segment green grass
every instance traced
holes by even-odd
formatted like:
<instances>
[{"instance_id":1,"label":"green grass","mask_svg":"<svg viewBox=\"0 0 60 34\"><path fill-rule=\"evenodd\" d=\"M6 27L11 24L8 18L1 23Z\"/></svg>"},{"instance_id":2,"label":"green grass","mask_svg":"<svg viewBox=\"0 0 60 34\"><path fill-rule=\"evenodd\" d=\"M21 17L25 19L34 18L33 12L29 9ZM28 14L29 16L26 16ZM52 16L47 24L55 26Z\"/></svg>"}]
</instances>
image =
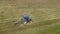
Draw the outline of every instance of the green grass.
<instances>
[{"instance_id":1,"label":"green grass","mask_svg":"<svg viewBox=\"0 0 60 34\"><path fill-rule=\"evenodd\" d=\"M49 25L53 23L55 24L56 23L60 22L60 0L23 0L25 1L21 0L14 0L16 1L12 0L1 0L0 3L0 34L60 34L59 31L60 33L60 28L59 30L60 26L59 28L60 25L57 25L51 28L46 29L42 30L40 30L41 26ZM24 25L20 25L14 26L13 24L15 23L12 21L17 21L21 18L24 13L26 13L30 15L33 19L33 23L31 24Z\"/></svg>"},{"instance_id":2,"label":"green grass","mask_svg":"<svg viewBox=\"0 0 60 34\"><path fill-rule=\"evenodd\" d=\"M45 27L39 27L28 29L24 31L18 32L17 33L17 34L21 33L19 34L60 34L60 25L55 25L54 27L50 26L49 27L43 26Z\"/></svg>"}]
</instances>

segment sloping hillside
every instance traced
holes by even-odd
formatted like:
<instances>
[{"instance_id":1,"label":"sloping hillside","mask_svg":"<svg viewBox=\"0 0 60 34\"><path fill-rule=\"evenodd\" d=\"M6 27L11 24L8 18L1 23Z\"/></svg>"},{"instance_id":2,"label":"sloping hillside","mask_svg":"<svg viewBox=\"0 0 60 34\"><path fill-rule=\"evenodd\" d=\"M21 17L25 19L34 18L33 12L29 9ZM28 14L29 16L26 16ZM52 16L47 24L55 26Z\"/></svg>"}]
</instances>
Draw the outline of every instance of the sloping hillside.
<instances>
[{"instance_id":1,"label":"sloping hillside","mask_svg":"<svg viewBox=\"0 0 60 34\"><path fill-rule=\"evenodd\" d=\"M41 30L41 31L37 29L41 29L40 27L45 26L45 25L49 25L52 24L52 23L55 24L55 23L59 23L60 22L60 0L0 0L0 32L1 34L28 34L29 33L29 34L46 34L46 33L49 34L49 31L50 33L55 34L55 32L58 32L57 34L60 34L59 32L60 32L60 29L59 29L60 27L59 27L60 25L56 25L56 27L55 26L51 28L47 28L48 30L47 32L45 32L46 29L45 30ZM29 14L33 18L33 23L30 24L24 25L23 24L22 25L17 25L16 27L14 24L15 24L16 21L18 21L22 16L25 13ZM55 31L55 32L51 32L52 30ZM59 30L59 31L56 31L56 30ZM59 26L57 27L57 26ZM57 29L55 30L55 29ZM27 31L25 32L25 31ZM15 22L14 22L15 21ZM43 28L44 28L44 27ZM36 30L35 29L36 29ZM54 29L54 30L53 30ZM36 33L35 33L36 32ZM40 33L39 32L40 32Z\"/></svg>"}]
</instances>

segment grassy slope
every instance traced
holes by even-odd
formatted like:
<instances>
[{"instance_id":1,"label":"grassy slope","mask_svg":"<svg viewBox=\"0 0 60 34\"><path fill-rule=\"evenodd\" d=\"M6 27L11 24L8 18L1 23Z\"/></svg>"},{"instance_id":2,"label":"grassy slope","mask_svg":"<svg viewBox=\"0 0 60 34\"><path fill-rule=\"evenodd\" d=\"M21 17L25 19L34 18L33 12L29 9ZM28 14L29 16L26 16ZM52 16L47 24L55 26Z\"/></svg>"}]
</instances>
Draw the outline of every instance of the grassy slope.
<instances>
[{"instance_id":1,"label":"grassy slope","mask_svg":"<svg viewBox=\"0 0 60 34\"><path fill-rule=\"evenodd\" d=\"M0 22L1 24L0 24L0 32L1 34L5 34L5 33L8 34L9 33L9 34L15 34L15 31L17 34L19 33L19 34L21 34L19 33L20 31L19 31L19 28L20 30L22 29L25 32L24 29L27 29L27 31L31 31L28 29L31 28L32 31L35 31L34 33L36 32L37 34L39 34L40 31L38 29L37 31L33 30L34 29L36 28L39 29L40 27L39 27L41 25L41 23L44 25L44 24L47 25L48 24L57 22L58 23L58 21L60 21L59 17L60 18L60 0L29 0L29 1L27 0L26 1L23 1L23 0L15 0L15 1L12 1L12 0L10 1L9 0L1 0L1 3L0 3ZM33 23L34 25L29 25L24 27L24 26L22 27L22 26L15 26L13 25L14 23L13 21L15 21L18 20L21 17L22 14L27 13L31 15L34 21L34 23ZM41 34L44 34L45 33L45 30L43 31L44 33L41 33ZM20 29L20 27L22 27L22 28ZM47 34L49 33L46 32ZM35 25L34 23L36 23ZM28 34L28 32L26 34ZM25 34L24 32L23 34ZM54 20L54 19L56 19ZM46 21L46 20L48 20ZM25 28L25 27L27 27ZM16 31L18 31L16 32ZM52 20L53 19L53 20ZM43 23L42 22L43 22ZM38 27L37 26L38 26ZM34 28L35 27L35 28ZM55 28L55 27L54 27ZM51 29L52 30L52 29ZM58 30L58 29L57 29ZM59 31L58 32L59 32ZM18 33L17 32L18 32ZM32 34L33 34L33 33Z\"/></svg>"},{"instance_id":2,"label":"grassy slope","mask_svg":"<svg viewBox=\"0 0 60 34\"><path fill-rule=\"evenodd\" d=\"M17 33L17 34L21 33L19 34L60 34L60 25L51 26L49 25L50 26L45 26L39 27L28 29L24 31L18 32Z\"/></svg>"}]
</instances>

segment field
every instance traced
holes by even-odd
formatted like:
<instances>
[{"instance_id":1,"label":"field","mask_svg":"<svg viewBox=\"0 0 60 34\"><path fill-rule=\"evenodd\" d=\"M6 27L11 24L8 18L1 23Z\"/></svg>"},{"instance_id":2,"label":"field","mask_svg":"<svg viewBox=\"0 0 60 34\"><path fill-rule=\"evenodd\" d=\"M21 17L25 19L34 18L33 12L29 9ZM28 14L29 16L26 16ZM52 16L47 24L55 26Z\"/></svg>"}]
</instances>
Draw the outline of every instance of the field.
<instances>
[{"instance_id":1,"label":"field","mask_svg":"<svg viewBox=\"0 0 60 34\"><path fill-rule=\"evenodd\" d=\"M60 34L60 0L0 0L0 34ZM25 13L29 14L33 19L33 23L29 23L25 25L23 24L18 25L14 25L15 23L15 22L19 21L22 17L23 13L24 15Z\"/></svg>"}]
</instances>

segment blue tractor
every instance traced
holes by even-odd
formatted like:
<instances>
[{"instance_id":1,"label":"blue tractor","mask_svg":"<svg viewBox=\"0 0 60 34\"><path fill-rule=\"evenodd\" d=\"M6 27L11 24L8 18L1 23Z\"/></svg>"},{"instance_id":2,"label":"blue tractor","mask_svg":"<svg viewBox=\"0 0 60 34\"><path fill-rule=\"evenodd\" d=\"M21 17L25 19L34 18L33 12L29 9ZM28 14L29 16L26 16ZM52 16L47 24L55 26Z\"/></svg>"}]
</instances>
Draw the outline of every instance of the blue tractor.
<instances>
[{"instance_id":1,"label":"blue tractor","mask_svg":"<svg viewBox=\"0 0 60 34\"><path fill-rule=\"evenodd\" d=\"M28 24L26 23L31 23L32 22L32 18L29 18L31 17L27 14L24 14L21 20L21 23Z\"/></svg>"},{"instance_id":2,"label":"blue tractor","mask_svg":"<svg viewBox=\"0 0 60 34\"><path fill-rule=\"evenodd\" d=\"M21 19L22 20L20 20L15 23L15 25L19 24L23 24L32 23L32 18L29 18L31 17L27 14L24 14Z\"/></svg>"}]
</instances>

